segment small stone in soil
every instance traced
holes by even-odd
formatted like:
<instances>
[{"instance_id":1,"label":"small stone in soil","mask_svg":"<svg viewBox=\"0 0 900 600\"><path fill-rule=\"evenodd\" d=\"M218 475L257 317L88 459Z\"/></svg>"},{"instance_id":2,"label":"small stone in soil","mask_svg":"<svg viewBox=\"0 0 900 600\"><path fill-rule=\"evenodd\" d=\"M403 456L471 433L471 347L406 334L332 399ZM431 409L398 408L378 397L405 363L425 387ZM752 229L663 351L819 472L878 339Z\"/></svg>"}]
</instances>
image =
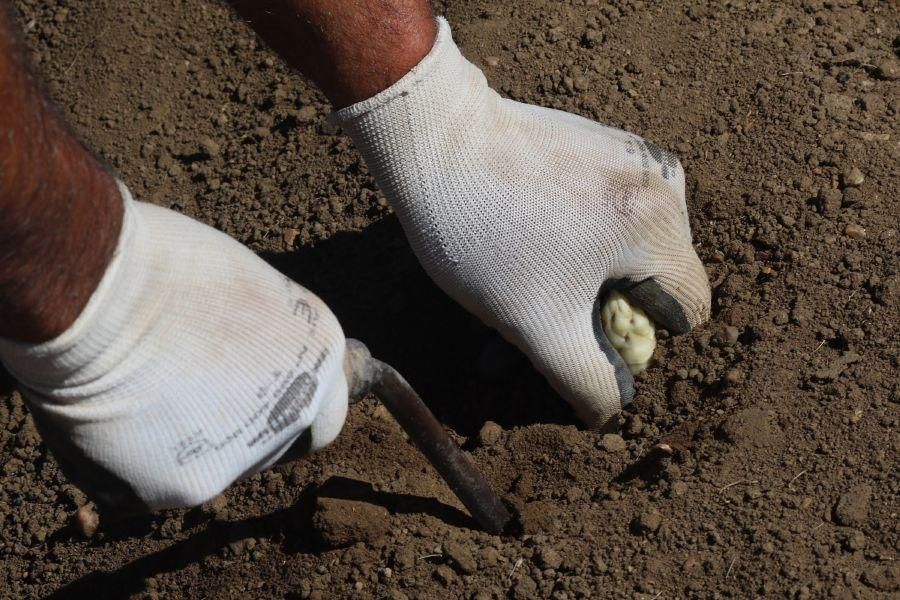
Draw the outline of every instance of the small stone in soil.
<instances>
[{"instance_id":1,"label":"small stone in soil","mask_svg":"<svg viewBox=\"0 0 900 600\"><path fill-rule=\"evenodd\" d=\"M856 167L854 166L847 169L842 173L841 178L844 187L858 187L862 185L865 179L864 174Z\"/></svg>"},{"instance_id":2,"label":"small stone in soil","mask_svg":"<svg viewBox=\"0 0 900 600\"><path fill-rule=\"evenodd\" d=\"M293 248L294 243L296 239L300 232L297 228L286 228L283 232L283 239L285 246L289 248Z\"/></svg>"},{"instance_id":3,"label":"small stone in soil","mask_svg":"<svg viewBox=\"0 0 900 600\"><path fill-rule=\"evenodd\" d=\"M867 233L865 228L856 224L850 223L845 226L844 230L844 234L848 237L855 240L862 240L866 238Z\"/></svg>"},{"instance_id":4,"label":"small stone in soil","mask_svg":"<svg viewBox=\"0 0 900 600\"><path fill-rule=\"evenodd\" d=\"M79 508L75 514L75 519L76 525L80 533L86 538L91 538L97 531L99 526L100 520L99 516L93 504L89 503Z\"/></svg>"}]
</instances>

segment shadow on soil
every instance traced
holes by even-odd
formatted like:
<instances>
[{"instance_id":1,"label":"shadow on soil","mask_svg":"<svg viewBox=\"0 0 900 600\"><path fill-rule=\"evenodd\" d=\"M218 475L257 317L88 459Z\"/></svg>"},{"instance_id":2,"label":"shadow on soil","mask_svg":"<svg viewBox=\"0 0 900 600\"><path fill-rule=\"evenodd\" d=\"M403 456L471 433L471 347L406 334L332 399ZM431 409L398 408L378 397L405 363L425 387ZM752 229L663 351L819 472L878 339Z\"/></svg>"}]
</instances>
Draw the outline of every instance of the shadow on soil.
<instances>
[{"instance_id":1,"label":"shadow on soil","mask_svg":"<svg viewBox=\"0 0 900 600\"><path fill-rule=\"evenodd\" d=\"M354 479L338 476L328 478L320 487L317 494L320 497L359 501L387 508L391 513L408 514L418 513L430 515L454 527L473 529L479 529L478 524L466 513L452 506L443 503L433 498L394 492L376 491L370 483Z\"/></svg>"},{"instance_id":2,"label":"shadow on soil","mask_svg":"<svg viewBox=\"0 0 900 600\"><path fill-rule=\"evenodd\" d=\"M344 477L331 477L318 487L307 487L293 506L261 516L234 521L212 521L197 509L185 514L183 528L202 527L193 535L162 550L148 554L112 572L95 571L61 588L48 597L52 599L73 598L117 598L128 597L145 589L147 579L162 573L180 570L202 560L206 556L223 552L226 546L240 547L242 540L257 536L280 541L286 552L315 552L321 550L317 545L315 533L310 529L310 518L317 497L322 497L361 501L384 507L394 513L417 513L428 514L456 527L477 529L477 524L467 514L456 508L432 498L400 493L375 491L369 483ZM143 518L131 519L104 529L104 536L96 543L105 544L131 537L140 538L151 534L150 523L160 516L150 516ZM55 544L74 534L71 528L63 528L50 541Z\"/></svg>"},{"instance_id":3,"label":"shadow on soil","mask_svg":"<svg viewBox=\"0 0 900 600\"><path fill-rule=\"evenodd\" d=\"M341 232L313 246L299 248L292 252L262 255L275 267L319 295L337 315L347 336L362 340L375 356L397 368L415 388L440 421L466 436L475 434L486 420L496 421L505 428L534 423L575 423L573 413L519 352L457 305L430 280L410 250L397 219L392 216L375 223L360 232Z\"/></svg>"},{"instance_id":4,"label":"shadow on soil","mask_svg":"<svg viewBox=\"0 0 900 600\"><path fill-rule=\"evenodd\" d=\"M160 551L145 555L111 572L94 571L72 582L53 593L47 598L121 598L128 597L145 589L147 579L161 573L179 570L200 561L207 556L221 551L227 545L255 536L265 535L276 538L287 529L297 529L305 526L305 512L301 505L308 504L304 497L296 505L270 513L263 516L228 522L212 521L195 534ZM284 537L296 546L298 540L307 540L309 535L292 535ZM197 525L198 511L192 511L185 519L185 527L193 517ZM110 542L119 538L114 531L109 531L109 537L98 543ZM312 548L292 547L288 551L310 551Z\"/></svg>"},{"instance_id":5,"label":"shadow on soil","mask_svg":"<svg viewBox=\"0 0 900 600\"><path fill-rule=\"evenodd\" d=\"M12 393L16 389L17 383L0 362L0 395L5 397Z\"/></svg>"}]
</instances>

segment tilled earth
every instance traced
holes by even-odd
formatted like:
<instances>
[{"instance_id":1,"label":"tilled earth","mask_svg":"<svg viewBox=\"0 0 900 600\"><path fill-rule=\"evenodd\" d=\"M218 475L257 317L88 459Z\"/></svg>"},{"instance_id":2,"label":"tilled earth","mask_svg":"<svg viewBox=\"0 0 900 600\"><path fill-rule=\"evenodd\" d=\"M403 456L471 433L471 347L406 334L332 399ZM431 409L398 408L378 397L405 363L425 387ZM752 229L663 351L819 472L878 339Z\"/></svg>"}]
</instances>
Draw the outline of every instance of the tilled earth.
<instances>
[{"instance_id":1,"label":"tilled earth","mask_svg":"<svg viewBox=\"0 0 900 600\"><path fill-rule=\"evenodd\" d=\"M222 4L209 0L16 0L15 5L46 86L76 131L123 176L137 197L184 212L231 234L329 302L348 331L404 373L519 515L519 531L506 537L483 534L385 411L371 399L353 407L345 431L329 450L244 481L202 509L170 512L117 525L104 520L97 535L85 540L72 522L85 497L63 479L8 376L0 393L0 590L9 597L405 598L896 598L900 592L900 454L898 170L900 7L890 0L716 1L437 1L463 50L507 97L574 112L642 135L679 154L686 168L694 239L713 286L713 321L687 336L665 339L616 435L587 432L523 359L440 293L421 271L387 205L350 142L326 120L329 108L319 93L289 70ZM650 451L660 441L672 447L672 456Z\"/></svg>"}]
</instances>

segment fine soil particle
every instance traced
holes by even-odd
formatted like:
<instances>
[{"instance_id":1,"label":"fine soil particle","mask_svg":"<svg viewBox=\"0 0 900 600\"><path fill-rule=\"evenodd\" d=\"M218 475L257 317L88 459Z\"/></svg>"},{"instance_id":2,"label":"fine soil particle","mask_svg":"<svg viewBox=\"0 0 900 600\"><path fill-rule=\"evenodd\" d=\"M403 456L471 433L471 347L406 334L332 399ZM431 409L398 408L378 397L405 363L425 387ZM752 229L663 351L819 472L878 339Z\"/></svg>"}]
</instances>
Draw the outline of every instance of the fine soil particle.
<instances>
[{"instance_id":1,"label":"fine soil particle","mask_svg":"<svg viewBox=\"0 0 900 600\"><path fill-rule=\"evenodd\" d=\"M333 308L346 331L404 374L517 515L515 535L495 536L479 531L450 490L372 398L354 405L337 443L317 454L246 479L204 508L118 522L102 514L94 536L85 539L74 515L88 500L64 479L42 443L12 380L0 375L0 586L5 597L410 598L894 598L898 593L900 369L900 155L898 151L900 4L878 0L697 0L435 1L465 53L504 97L567 111L642 135L679 156L687 173L687 203L695 244L713 287L712 322L682 337L660 336L655 365L638 377L636 396L612 439L578 426L571 412L524 359L440 292L419 267L391 210L350 141L326 119L330 108L317 91L283 65L221 1L157 0L146 2L14 0L26 43L50 93L70 125L129 185L137 198L185 213L237 238L281 271L315 291ZM316 494L333 477L345 482L339 494ZM662 441L672 452L652 451Z\"/></svg>"}]
</instances>

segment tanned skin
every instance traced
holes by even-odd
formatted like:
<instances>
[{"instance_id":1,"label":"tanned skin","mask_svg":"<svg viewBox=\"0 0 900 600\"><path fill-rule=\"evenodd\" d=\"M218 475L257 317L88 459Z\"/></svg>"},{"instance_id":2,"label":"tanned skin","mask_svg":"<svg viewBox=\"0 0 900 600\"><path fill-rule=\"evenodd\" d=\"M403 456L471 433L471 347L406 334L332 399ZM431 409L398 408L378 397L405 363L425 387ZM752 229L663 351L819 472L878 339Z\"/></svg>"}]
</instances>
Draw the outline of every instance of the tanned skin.
<instances>
[{"instance_id":1,"label":"tanned skin","mask_svg":"<svg viewBox=\"0 0 900 600\"><path fill-rule=\"evenodd\" d=\"M0 0L0 337L35 343L55 338L73 324L101 280L116 246L123 213L122 201L111 173L68 129L32 75L7 1ZM428 0L231 0L241 15L287 62L318 85L337 109L373 96L396 82L423 58L432 47L437 28Z\"/></svg>"},{"instance_id":2,"label":"tanned skin","mask_svg":"<svg viewBox=\"0 0 900 600\"><path fill-rule=\"evenodd\" d=\"M0 1L0 336L26 342L42 342L56 337L72 324L85 306L101 278L115 249L122 218L122 203L114 179L95 157L72 135L40 89L28 68L26 57L7 3Z\"/></svg>"},{"instance_id":3,"label":"tanned skin","mask_svg":"<svg viewBox=\"0 0 900 600\"><path fill-rule=\"evenodd\" d=\"M266 42L292 66L309 78L321 89L336 108L342 108L366 99L387 88L408 73L430 51L437 34L437 25L428 0L231 0L238 11Z\"/></svg>"}]
</instances>

